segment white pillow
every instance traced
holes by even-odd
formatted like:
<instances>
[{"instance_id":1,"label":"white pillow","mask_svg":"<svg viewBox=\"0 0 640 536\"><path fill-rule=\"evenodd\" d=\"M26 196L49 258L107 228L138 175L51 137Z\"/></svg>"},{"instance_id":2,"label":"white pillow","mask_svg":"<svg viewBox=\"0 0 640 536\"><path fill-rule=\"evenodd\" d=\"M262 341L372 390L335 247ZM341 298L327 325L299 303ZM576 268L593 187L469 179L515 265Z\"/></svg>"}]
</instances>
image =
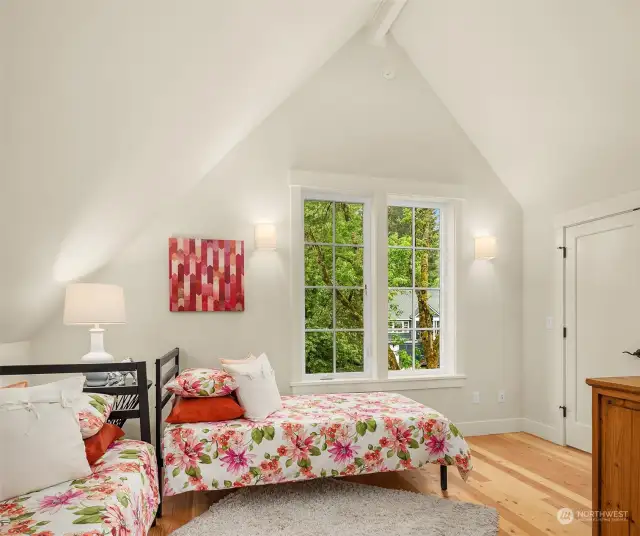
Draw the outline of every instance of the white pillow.
<instances>
[{"instance_id":1,"label":"white pillow","mask_svg":"<svg viewBox=\"0 0 640 536\"><path fill-rule=\"evenodd\" d=\"M63 482L84 477L91 473L87 459L78 421L72 404L80 396L85 380L84 376L77 376L54 383L21 389L6 389L0 391L0 492L0 501Z\"/></svg>"},{"instance_id":2,"label":"white pillow","mask_svg":"<svg viewBox=\"0 0 640 536\"><path fill-rule=\"evenodd\" d=\"M244 417L249 420L256 421L264 420L272 413L282 408L282 403L275 378L275 374L270 364L267 356L263 353L257 358L240 363L223 363L223 369L233 377L238 386L237 393L238 401L245 411Z\"/></svg>"}]
</instances>

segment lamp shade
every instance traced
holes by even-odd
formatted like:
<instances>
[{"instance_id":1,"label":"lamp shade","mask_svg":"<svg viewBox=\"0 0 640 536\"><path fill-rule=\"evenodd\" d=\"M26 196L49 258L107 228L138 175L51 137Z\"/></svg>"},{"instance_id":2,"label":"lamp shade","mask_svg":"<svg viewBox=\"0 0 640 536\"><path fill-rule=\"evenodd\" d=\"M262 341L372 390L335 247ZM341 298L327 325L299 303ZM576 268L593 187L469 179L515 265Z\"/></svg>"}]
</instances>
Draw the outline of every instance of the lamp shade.
<instances>
[{"instance_id":1,"label":"lamp shade","mask_svg":"<svg viewBox=\"0 0 640 536\"><path fill-rule=\"evenodd\" d=\"M255 226L255 248L261 250L276 250L276 228L274 224L261 223Z\"/></svg>"},{"instance_id":2,"label":"lamp shade","mask_svg":"<svg viewBox=\"0 0 640 536\"><path fill-rule=\"evenodd\" d=\"M81 283L75 283L67 285L66 292L64 314L64 324L121 324L126 322L123 288L116 285Z\"/></svg>"},{"instance_id":3,"label":"lamp shade","mask_svg":"<svg viewBox=\"0 0 640 536\"><path fill-rule=\"evenodd\" d=\"M492 236L484 236L480 237L475 237L475 260L490 260L495 258L497 254L497 241L496 237Z\"/></svg>"}]
</instances>

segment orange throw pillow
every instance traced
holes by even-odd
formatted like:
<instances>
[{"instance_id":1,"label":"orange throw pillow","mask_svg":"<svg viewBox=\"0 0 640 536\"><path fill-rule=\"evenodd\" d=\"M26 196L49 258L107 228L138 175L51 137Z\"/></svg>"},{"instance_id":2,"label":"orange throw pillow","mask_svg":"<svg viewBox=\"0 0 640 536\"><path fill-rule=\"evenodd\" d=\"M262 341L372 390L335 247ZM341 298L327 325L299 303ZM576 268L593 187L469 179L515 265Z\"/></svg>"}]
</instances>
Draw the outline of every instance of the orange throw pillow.
<instances>
[{"instance_id":1,"label":"orange throw pillow","mask_svg":"<svg viewBox=\"0 0 640 536\"><path fill-rule=\"evenodd\" d=\"M109 423L105 423L98 433L88 439L84 440L86 456L89 464L92 465L102 457L106 452L111 444L116 440L124 436L125 434L123 430L115 425Z\"/></svg>"},{"instance_id":2,"label":"orange throw pillow","mask_svg":"<svg viewBox=\"0 0 640 536\"><path fill-rule=\"evenodd\" d=\"M206 422L216 422L230 420L242 417L244 413L243 408L230 396L216 397L186 398L178 397L169 416L167 417L166 422L172 424L176 424Z\"/></svg>"},{"instance_id":3,"label":"orange throw pillow","mask_svg":"<svg viewBox=\"0 0 640 536\"><path fill-rule=\"evenodd\" d=\"M28 381L22 381L20 382L19 382L2 387L0 387L0 389L13 388L24 388L28 387Z\"/></svg>"}]
</instances>

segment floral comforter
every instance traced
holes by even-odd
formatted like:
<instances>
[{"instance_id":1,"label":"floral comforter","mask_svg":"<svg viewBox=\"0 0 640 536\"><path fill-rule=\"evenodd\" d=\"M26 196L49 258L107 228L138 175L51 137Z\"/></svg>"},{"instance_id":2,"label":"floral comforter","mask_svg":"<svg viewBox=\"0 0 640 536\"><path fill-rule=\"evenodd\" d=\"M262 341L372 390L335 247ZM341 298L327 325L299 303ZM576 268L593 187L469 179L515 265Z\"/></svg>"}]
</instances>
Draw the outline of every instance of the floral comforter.
<instances>
[{"instance_id":1,"label":"floral comforter","mask_svg":"<svg viewBox=\"0 0 640 536\"><path fill-rule=\"evenodd\" d=\"M157 470L154 448L145 442L124 439L114 443L102 458L92 466L92 474L86 478L60 484L35 492L0 502L0 535L67 536L146 536L155 516L159 500Z\"/></svg>"},{"instance_id":2,"label":"floral comforter","mask_svg":"<svg viewBox=\"0 0 640 536\"><path fill-rule=\"evenodd\" d=\"M264 421L256 422L240 419L215 423L176 424L166 426L163 436L165 470L164 491L167 496L194 490L209 490L303 480L329 476L341 476L418 468L427 463L455 465L465 480L471 468L470 449L456 426L440 413L401 395L380 392L371 393L283 396L283 409L274 413Z\"/></svg>"}]
</instances>

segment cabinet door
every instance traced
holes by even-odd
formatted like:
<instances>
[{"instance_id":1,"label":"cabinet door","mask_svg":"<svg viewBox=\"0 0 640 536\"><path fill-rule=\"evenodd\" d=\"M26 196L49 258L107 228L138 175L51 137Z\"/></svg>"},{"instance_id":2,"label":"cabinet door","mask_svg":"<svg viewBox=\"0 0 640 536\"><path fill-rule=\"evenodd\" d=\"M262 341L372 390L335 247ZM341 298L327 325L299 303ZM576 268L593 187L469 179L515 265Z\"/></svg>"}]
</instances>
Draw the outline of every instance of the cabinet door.
<instances>
[{"instance_id":1,"label":"cabinet door","mask_svg":"<svg viewBox=\"0 0 640 536\"><path fill-rule=\"evenodd\" d=\"M636 404L636 409L633 413L632 436L631 447L632 449L630 471L631 484L630 511L631 525L630 536L640 536L640 404Z\"/></svg>"},{"instance_id":2,"label":"cabinet door","mask_svg":"<svg viewBox=\"0 0 640 536\"><path fill-rule=\"evenodd\" d=\"M603 397L601 412L602 417L601 430L600 472L601 476L600 498L601 510L606 511L628 512L626 520L616 519L601 522L601 534L607 536L629 535L640 536L640 529L638 525L640 513L639 495L640 465L640 404L624 400Z\"/></svg>"}]
</instances>

